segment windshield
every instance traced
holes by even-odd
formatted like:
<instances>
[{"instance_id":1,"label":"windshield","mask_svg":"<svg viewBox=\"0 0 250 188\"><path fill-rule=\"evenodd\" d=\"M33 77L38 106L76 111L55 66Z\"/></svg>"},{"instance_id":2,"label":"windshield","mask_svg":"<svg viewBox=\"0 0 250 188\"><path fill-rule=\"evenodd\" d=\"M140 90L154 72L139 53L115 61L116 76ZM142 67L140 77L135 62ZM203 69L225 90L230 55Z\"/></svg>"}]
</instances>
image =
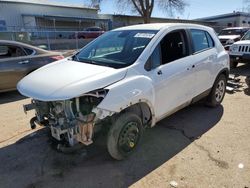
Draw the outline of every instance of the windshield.
<instances>
[{"instance_id":1,"label":"windshield","mask_svg":"<svg viewBox=\"0 0 250 188\"><path fill-rule=\"evenodd\" d=\"M222 30L219 35L242 35L243 31L239 29L229 29L225 30Z\"/></svg>"},{"instance_id":2,"label":"windshield","mask_svg":"<svg viewBox=\"0 0 250 188\"><path fill-rule=\"evenodd\" d=\"M81 62L94 64L116 68L122 68L130 65L134 63L157 32L156 30L123 30L121 31L111 31L104 34L91 43L85 47L73 57L73 60Z\"/></svg>"},{"instance_id":3,"label":"windshield","mask_svg":"<svg viewBox=\"0 0 250 188\"><path fill-rule=\"evenodd\" d=\"M250 40L250 31L248 31L243 37L241 40Z\"/></svg>"}]
</instances>

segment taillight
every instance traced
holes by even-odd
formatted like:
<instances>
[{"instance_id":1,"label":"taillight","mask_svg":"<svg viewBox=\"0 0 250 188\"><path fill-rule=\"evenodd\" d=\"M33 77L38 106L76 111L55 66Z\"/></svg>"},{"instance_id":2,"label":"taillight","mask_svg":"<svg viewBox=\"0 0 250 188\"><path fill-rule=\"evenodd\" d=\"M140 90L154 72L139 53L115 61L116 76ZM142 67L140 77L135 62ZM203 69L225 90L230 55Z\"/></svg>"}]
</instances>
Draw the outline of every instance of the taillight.
<instances>
[{"instance_id":1,"label":"taillight","mask_svg":"<svg viewBox=\"0 0 250 188\"><path fill-rule=\"evenodd\" d=\"M54 60L59 60L64 58L64 56L60 55L56 56L52 56L51 58Z\"/></svg>"}]
</instances>

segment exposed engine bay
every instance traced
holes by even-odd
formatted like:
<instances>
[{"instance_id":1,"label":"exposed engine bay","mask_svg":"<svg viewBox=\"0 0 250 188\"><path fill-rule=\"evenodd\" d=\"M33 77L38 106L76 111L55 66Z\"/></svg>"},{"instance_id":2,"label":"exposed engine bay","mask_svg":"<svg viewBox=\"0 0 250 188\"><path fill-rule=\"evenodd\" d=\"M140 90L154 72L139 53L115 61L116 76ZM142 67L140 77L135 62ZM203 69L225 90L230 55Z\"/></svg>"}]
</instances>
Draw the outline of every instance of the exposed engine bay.
<instances>
[{"instance_id":1,"label":"exposed engine bay","mask_svg":"<svg viewBox=\"0 0 250 188\"><path fill-rule=\"evenodd\" d=\"M52 137L59 141L65 141L69 146L73 146L78 143L82 143L88 145L92 143L92 139L96 122L98 122L98 119L93 111L98 104L103 100L108 91L106 90L98 90L73 99L61 101L45 102L36 100L32 100L32 104L25 105L23 110L28 111L35 108L36 113L36 117L32 118L31 122L31 126L36 123L42 125L49 126L50 128Z\"/></svg>"}]
</instances>

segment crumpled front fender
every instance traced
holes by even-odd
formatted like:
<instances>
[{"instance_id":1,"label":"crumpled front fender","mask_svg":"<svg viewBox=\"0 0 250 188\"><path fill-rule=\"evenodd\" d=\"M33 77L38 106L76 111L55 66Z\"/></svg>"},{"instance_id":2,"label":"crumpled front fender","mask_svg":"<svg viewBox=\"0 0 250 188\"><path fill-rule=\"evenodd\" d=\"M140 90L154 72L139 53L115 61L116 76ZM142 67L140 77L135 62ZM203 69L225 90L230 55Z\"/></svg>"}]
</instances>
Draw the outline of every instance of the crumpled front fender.
<instances>
[{"instance_id":1,"label":"crumpled front fender","mask_svg":"<svg viewBox=\"0 0 250 188\"><path fill-rule=\"evenodd\" d=\"M102 102L98 105L96 109L100 109L107 113L101 115L100 118L101 119L110 114L117 113L132 105L142 102L143 102L147 103L150 108L152 114L154 114L153 104L154 104L155 99L155 95L153 85L151 79L145 76L139 75L141 76L135 76L120 81L105 88L109 90L108 94L105 97Z\"/></svg>"}]
</instances>

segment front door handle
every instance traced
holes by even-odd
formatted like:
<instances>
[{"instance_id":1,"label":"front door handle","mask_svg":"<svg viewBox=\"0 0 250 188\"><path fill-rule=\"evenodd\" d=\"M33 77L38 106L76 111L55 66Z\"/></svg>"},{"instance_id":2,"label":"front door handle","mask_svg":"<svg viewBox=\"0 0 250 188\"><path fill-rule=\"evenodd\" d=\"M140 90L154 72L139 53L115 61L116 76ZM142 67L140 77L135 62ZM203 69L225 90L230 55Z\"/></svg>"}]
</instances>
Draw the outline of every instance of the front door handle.
<instances>
[{"instance_id":1,"label":"front door handle","mask_svg":"<svg viewBox=\"0 0 250 188\"><path fill-rule=\"evenodd\" d=\"M28 64L29 62L29 60L26 60L18 62L18 64Z\"/></svg>"}]
</instances>

